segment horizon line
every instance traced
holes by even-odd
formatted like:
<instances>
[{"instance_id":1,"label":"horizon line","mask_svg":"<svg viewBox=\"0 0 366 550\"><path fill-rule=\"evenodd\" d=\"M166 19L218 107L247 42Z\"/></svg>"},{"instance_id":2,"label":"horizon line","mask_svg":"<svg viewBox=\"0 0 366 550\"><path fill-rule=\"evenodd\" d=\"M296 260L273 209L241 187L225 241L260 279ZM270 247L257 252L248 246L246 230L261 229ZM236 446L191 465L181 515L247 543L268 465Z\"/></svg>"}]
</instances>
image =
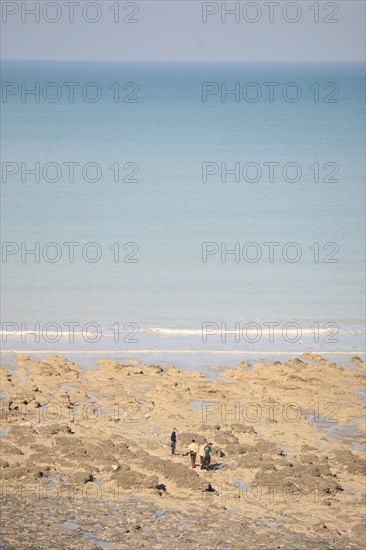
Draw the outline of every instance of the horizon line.
<instances>
[{"instance_id":1,"label":"horizon line","mask_svg":"<svg viewBox=\"0 0 366 550\"><path fill-rule=\"evenodd\" d=\"M198 63L239 63L289 63L293 64L318 63L366 63L366 59L362 60L353 59L355 60L293 60L243 60L240 61L236 60L161 60L157 59L151 60L141 60L119 59L112 60L110 59L54 59L32 58L0 58L0 62L53 62L57 63L62 62L79 63L77 62L95 63L99 62L104 63Z\"/></svg>"}]
</instances>

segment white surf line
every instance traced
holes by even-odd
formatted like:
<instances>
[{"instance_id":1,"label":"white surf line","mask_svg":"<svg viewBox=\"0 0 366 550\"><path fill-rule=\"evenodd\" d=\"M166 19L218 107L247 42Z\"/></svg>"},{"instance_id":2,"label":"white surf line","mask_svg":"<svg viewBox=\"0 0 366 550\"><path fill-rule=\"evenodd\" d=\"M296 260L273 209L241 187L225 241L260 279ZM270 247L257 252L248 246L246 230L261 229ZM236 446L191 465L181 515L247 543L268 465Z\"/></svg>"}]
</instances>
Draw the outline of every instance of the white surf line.
<instances>
[{"instance_id":1,"label":"white surf line","mask_svg":"<svg viewBox=\"0 0 366 550\"><path fill-rule=\"evenodd\" d=\"M89 351L83 350L40 350L35 349L31 350L0 350L1 354L58 354L122 354L159 354L169 353L174 354L209 354L232 355L293 355L300 356L304 353L310 353L314 355L318 354L319 355L325 354L330 355L365 355L366 351L338 351L338 352L322 350L312 351L308 352L300 350L296 351L269 351L235 350L200 350L182 349L178 350L156 349L130 350L131 349L111 350L93 350Z\"/></svg>"}]
</instances>

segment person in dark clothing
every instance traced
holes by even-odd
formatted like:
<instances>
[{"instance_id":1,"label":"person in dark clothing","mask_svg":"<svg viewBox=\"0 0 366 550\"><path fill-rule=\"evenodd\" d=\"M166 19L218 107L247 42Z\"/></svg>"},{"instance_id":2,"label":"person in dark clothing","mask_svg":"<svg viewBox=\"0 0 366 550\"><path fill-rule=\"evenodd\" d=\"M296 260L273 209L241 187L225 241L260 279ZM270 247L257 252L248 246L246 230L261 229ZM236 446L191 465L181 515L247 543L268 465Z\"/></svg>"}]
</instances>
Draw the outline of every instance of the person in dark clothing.
<instances>
[{"instance_id":1,"label":"person in dark clothing","mask_svg":"<svg viewBox=\"0 0 366 550\"><path fill-rule=\"evenodd\" d=\"M202 467L202 469L204 469L208 470L210 465L212 448L212 443L210 443L206 445L204 449L205 451L205 456L204 461Z\"/></svg>"},{"instance_id":2,"label":"person in dark clothing","mask_svg":"<svg viewBox=\"0 0 366 550\"><path fill-rule=\"evenodd\" d=\"M176 445L177 439L176 428L173 428L173 430L171 436L171 454L175 454Z\"/></svg>"}]
</instances>

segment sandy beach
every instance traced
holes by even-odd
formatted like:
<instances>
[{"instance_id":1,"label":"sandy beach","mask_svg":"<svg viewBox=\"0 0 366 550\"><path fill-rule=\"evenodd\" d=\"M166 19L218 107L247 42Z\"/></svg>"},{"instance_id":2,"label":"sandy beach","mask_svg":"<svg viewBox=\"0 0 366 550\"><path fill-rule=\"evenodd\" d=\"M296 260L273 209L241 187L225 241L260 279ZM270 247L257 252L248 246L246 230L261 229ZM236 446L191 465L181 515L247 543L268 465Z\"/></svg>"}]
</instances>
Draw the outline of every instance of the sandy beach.
<instances>
[{"instance_id":1,"label":"sandy beach","mask_svg":"<svg viewBox=\"0 0 366 550\"><path fill-rule=\"evenodd\" d=\"M240 363L235 369L223 371L215 382L201 374L129 360L100 359L96 370L85 370L62 356L51 356L39 361L23 354L16 357L16 368L1 367L2 432L1 445L3 548L164 548L168 545L174 548L361 548L364 536L365 488L364 477L366 473L364 419L365 363L355 356L347 369L316 354L305 354L286 363ZM199 444L205 440L213 443L211 466L208 471L190 467L188 447L193 437ZM171 455L170 436L174 426L177 430L177 454Z\"/></svg>"}]
</instances>

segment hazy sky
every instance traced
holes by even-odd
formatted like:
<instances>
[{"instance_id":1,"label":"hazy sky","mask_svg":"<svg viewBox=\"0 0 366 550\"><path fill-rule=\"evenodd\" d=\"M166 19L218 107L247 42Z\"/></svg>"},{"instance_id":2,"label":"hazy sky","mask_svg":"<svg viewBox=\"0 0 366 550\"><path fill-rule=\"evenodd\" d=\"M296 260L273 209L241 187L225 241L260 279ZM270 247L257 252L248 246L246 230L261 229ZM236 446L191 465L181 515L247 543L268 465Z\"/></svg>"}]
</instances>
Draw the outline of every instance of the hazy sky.
<instances>
[{"instance_id":1,"label":"hazy sky","mask_svg":"<svg viewBox=\"0 0 366 550\"><path fill-rule=\"evenodd\" d=\"M226 24L220 20L226 16L221 10L221 2L203 2L196 0L147 0L134 2L110 0L91 2L87 0L27 1L2 1L2 59L94 60L199 61L360 61L365 59L365 0L342 0L337 2L306 0L291 2L284 0L272 1L258 0L254 2L226 2L227 10L239 8L236 14L227 14ZM37 9L39 5L40 21L35 23L35 16L24 10ZM206 16L207 22L202 23L203 13L215 12ZM117 12L119 3L119 22L114 22ZM123 22L124 18L137 21L133 23ZM74 9L74 22L69 22ZM338 19L337 24L325 21ZM94 23L88 21L100 18Z\"/></svg>"}]
</instances>

